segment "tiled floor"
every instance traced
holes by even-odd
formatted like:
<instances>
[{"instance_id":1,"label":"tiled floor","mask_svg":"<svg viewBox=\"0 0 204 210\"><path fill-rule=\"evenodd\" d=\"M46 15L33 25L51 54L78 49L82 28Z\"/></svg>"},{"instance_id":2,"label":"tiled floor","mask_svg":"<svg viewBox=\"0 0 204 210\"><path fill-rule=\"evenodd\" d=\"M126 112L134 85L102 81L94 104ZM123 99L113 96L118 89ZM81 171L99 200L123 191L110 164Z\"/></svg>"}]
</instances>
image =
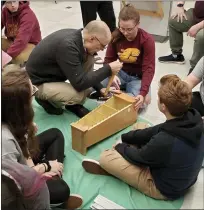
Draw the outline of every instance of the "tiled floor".
<instances>
[{"instance_id":1,"label":"tiled floor","mask_svg":"<svg viewBox=\"0 0 204 210\"><path fill-rule=\"evenodd\" d=\"M40 23L41 28L43 37L57 30L64 28L78 28L82 27L82 20L81 15L80 6L78 1L58 1L56 5L54 1L32 1L31 6L35 12L37 16ZM158 111L157 106L157 96L158 82L163 75L168 74L178 74L181 78L185 78L190 67L189 62L192 53L193 43L193 39L186 36L186 33L184 36L185 45L184 46L184 54L187 61L185 65L181 65L169 64L168 65L162 64L156 61L156 72L152 84L152 89L151 93L152 97L152 101L148 108L142 115L145 119L149 120L152 124L157 124L165 120L164 116ZM203 190L204 185L203 180L204 173L202 169L199 175L198 181L196 185L192 189L186 197L183 207L184 208L204 209L203 198L204 197ZM166 55L170 53L169 46L169 42L163 44L159 43L156 43L156 59L162 55ZM116 16L118 16L120 5L119 1L114 1L114 7ZM190 8L195 3L191 2L187 2L187 7ZM98 53L103 57L105 52ZM72 7L69 9L65 7Z\"/></svg>"}]
</instances>

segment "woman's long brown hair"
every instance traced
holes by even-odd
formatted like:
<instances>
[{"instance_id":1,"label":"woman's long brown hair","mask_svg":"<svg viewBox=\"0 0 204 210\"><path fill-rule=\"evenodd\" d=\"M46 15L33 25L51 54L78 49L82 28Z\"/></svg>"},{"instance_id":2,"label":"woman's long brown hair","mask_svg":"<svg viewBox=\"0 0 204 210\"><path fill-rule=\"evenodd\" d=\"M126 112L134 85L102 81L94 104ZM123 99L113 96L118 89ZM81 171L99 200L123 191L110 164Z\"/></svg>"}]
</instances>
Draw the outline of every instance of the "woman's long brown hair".
<instances>
[{"instance_id":1,"label":"woman's long brown hair","mask_svg":"<svg viewBox=\"0 0 204 210\"><path fill-rule=\"evenodd\" d=\"M38 150L38 146L37 142L35 138L35 128L33 124L34 112L32 107L31 92L31 87L28 75L26 71L21 69L17 66L11 70L2 72L2 123L6 124L18 142L21 149L26 159L30 156L33 157L37 154Z\"/></svg>"},{"instance_id":2,"label":"woman's long brown hair","mask_svg":"<svg viewBox=\"0 0 204 210\"><path fill-rule=\"evenodd\" d=\"M138 12L134 6L130 4L126 4L125 6L123 2L123 7L119 14L119 18L118 19L120 23L120 20L126 21L130 20L134 20L136 25L137 24L138 24L140 20L140 16ZM110 42L115 43L123 39L125 39L124 35L120 32L119 28L116 28L114 32L113 30L112 37L112 41ZM118 24L119 26L119 23Z\"/></svg>"}]
</instances>

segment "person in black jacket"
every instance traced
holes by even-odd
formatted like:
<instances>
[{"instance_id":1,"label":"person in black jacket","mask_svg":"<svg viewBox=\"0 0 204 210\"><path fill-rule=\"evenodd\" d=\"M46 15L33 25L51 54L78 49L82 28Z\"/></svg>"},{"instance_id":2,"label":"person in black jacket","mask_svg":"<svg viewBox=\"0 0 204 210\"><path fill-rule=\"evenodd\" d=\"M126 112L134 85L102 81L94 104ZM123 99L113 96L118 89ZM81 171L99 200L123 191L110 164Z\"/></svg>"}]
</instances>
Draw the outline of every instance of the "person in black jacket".
<instances>
[{"instance_id":1,"label":"person in black jacket","mask_svg":"<svg viewBox=\"0 0 204 210\"><path fill-rule=\"evenodd\" d=\"M81 164L87 172L95 174L108 175L112 175L122 180L140 191L146 195L156 199L173 200L183 196L191 186L195 184L199 171L200 171L204 155L204 143L203 122L199 113L194 109L189 109L191 104L192 96L191 90L186 83L182 81L175 75L166 75L160 79L160 87L158 93L158 106L160 111L167 117L164 123L148 128L136 130L122 135L122 143L119 143L111 149L104 151L101 155L99 162L85 159Z\"/></svg>"},{"instance_id":2,"label":"person in black jacket","mask_svg":"<svg viewBox=\"0 0 204 210\"><path fill-rule=\"evenodd\" d=\"M104 49L111 39L111 33L107 25L102 21L96 20L89 23L83 30L69 29L62 29L51 34L42 40L35 48L32 52L26 64L26 69L33 84L37 86L39 90L36 96L36 101L44 108L47 113L52 114L59 115L63 113L63 107L74 113L79 117L82 117L89 112L82 104L83 104L87 96L91 93L90 88L93 87L94 89L102 94L106 91L100 82L113 74L117 74L123 65L118 61L116 61L104 66L96 71L93 71L94 59L93 54ZM64 81L69 80L69 83Z\"/></svg>"},{"instance_id":3,"label":"person in black jacket","mask_svg":"<svg viewBox=\"0 0 204 210\"><path fill-rule=\"evenodd\" d=\"M80 1L81 10L82 14L82 18L84 27L90 22L97 19L97 12L99 15L101 20L105 22L108 26L111 32L112 33L116 28L116 19L113 6L113 2L111 1ZM94 60L96 64L103 64L103 62L104 62L100 56L99 57L97 53L96 52Z\"/></svg>"},{"instance_id":4,"label":"person in black jacket","mask_svg":"<svg viewBox=\"0 0 204 210\"><path fill-rule=\"evenodd\" d=\"M111 32L113 32L116 28L116 19L113 6L113 2L111 1L80 1L81 10L82 14L82 18L84 27L90 22L97 19L97 12L99 15L101 20L105 22L108 26Z\"/></svg>"}]
</instances>

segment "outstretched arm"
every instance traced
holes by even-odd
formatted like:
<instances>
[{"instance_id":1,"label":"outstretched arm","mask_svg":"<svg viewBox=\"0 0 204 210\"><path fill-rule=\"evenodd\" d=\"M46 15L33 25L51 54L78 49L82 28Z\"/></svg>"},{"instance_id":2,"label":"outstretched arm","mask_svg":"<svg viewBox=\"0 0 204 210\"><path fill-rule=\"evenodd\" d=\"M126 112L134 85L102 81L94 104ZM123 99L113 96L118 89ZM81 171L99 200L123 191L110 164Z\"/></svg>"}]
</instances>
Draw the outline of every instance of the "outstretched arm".
<instances>
[{"instance_id":1,"label":"outstretched arm","mask_svg":"<svg viewBox=\"0 0 204 210\"><path fill-rule=\"evenodd\" d=\"M173 139L169 138L165 135L166 134L162 132L152 137L148 143L140 149L138 149L125 143L119 144L116 145L115 148L125 159L131 163L139 165L144 165L152 167L164 167L170 156L173 142Z\"/></svg>"},{"instance_id":2,"label":"outstretched arm","mask_svg":"<svg viewBox=\"0 0 204 210\"><path fill-rule=\"evenodd\" d=\"M136 130L135 131L131 131L121 136L122 142L129 144L135 145L138 146L144 145L148 143L151 139L152 137L158 133L160 128L163 125L161 124L154 126L149 128Z\"/></svg>"},{"instance_id":3,"label":"outstretched arm","mask_svg":"<svg viewBox=\"0 0 204 210\"><path fill-rule=\"evenodd\" d=\"M192 89L201 82L202 78L204 74L204 55L199 61L195 67L192 73L189 75L188 76L185 81L190 87Z\"/></svg>"}]
</instances>

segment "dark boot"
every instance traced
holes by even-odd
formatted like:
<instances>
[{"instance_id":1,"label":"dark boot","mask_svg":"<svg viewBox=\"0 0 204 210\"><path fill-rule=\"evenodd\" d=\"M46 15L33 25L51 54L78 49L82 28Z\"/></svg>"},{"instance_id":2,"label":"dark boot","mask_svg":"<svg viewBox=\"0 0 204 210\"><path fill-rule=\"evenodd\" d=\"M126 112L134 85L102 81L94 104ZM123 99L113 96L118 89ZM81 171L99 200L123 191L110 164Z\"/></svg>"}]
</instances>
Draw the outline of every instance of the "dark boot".
<instances>
[{"instance_id":1,"label":"dark boot","mask_svg":"<svg viewBox=\"0 0 204 210\"><path fill-rule=\"evenodd\" d=\"M69 111L73 113L79 117L80 118L81 118L88 114L90 111L82 105L78 104L74 104L76 105L66 105L65 108Z\"/></svg>"},{"instance_id":2,"label":"dark boot","mask_svg":"<svg viewBox=\"0 0 204 210\"><path fill-rule=\"evenodd\" d=\"M45 111L49 114L54 115L59 115L63 114L63 111L65 111L61 108L57 108L53 106L50 102L46 100L42 100L36 97L35 98L36 102L43 107Z\"/></svg>"}]
</instances>

